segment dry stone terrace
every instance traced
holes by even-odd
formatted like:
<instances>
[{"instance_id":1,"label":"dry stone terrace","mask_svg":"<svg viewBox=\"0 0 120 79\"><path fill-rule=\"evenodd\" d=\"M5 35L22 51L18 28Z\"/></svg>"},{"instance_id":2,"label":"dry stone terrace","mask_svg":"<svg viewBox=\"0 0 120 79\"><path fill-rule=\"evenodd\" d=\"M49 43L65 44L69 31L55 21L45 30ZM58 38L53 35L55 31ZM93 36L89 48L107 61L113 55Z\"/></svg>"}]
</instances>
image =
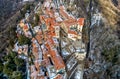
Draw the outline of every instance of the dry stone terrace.
<instances>
[{"instance_id":1,"label":"dry stone terrace","mask_svg":"<svg viewBox=\"0 0 120 79\"><path fill-rule=\"evenodd\" d=\"M27 71L27 79L72 79L75 73L76 76L75 70L77 70L81 72L83 72L83 62L86 54L85 47L85 46L82 42L82 28L84 24L84 18L76 18L72 15L67 13L66 8L65 10L64 4L59 5L58 2L61 3L63 2L58 0L46 0L42 3L38 3L38 4L35 8L35 13L38 13L39 15L40 22L38 26L31 26L31 25L28 21L29 16L25 17L25 19L21 20L17 27L21 29L17 30L18 37L23 34L27 37L31 39L31 45L25 48L24 49L24 45L21 49L21 52L27 57L26 60L27 60L27 67L26 65ZM15 51L19 52L20 46L15 44L15 46L14 51ZM83 74L82 74L79 76L74 77L77 79L82 79ZM39 14L39 13L39 9L41 9L42 13L43 14ZM81 66L78 65L82 65L81 69L77 69ZM27 55L26 52L23 52L22 51L27 51ZM31 55L28 54L31 52ZM28 63L28 62L32 62L30 63ZM57 5L57 9L56 7Z\"/></svg>"}]
</instances>

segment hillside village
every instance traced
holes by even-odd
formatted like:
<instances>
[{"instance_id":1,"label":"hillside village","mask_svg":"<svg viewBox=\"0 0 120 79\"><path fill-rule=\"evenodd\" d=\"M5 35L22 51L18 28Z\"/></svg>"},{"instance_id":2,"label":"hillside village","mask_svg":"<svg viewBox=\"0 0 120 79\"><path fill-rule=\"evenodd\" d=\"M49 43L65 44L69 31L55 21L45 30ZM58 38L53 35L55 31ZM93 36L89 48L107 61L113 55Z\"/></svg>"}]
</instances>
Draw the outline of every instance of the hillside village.
<instances>
[{"instance_id":1,"label":"hillside village","mask_svg":"<svg viewBox=\"0 0 120 79\"><path fill-rule=\"evenodd\" d=\"M120 79L120 0L0 0L0 9L1 7L0 16L0 55L0 79Z\"/></svg>"},{"instance_id":2,"label":"hillside village","mask_svg":"<svg viewBox=\"0 0 120 79\"><path fill-rule=\"evenodd\" d=\"M27 12L25 15L25 18L21 20L17 26L17 30L16 31L18 39L20 36L24 36L29 39L31 40L30 44L26 43L20 44L18 40L14 46L14 47L13 51L18 52L20 58L26 60L27 79L74 79L82 79L83 75L84 61L84 59L86 55L86 51L84 43L82 43L82 29L84 25L84 18L76 18L71 14L70 14L67 12L63 2L62 1L58 2L57 0L46 0L43 2L39 2L37 6L35 7L34 12L35 13L39 15L39 22L37 26L32 26L29 22L30 13ZM39 10L41 10L42 11L40 15Z\"/></svg>"}]
</instances>

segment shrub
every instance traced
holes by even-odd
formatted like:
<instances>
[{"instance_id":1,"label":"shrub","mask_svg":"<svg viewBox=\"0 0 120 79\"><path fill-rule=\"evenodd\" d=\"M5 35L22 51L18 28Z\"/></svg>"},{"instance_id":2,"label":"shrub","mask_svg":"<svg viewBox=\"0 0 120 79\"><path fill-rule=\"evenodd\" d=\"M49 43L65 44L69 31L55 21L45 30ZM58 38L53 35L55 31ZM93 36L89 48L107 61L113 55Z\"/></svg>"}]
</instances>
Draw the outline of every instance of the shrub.
<instances>
[{"instance_id":1,"label":"shrub","mask_svg":"<svg viewBox=\"0 0 120 79\"><path fill-rule=\"evenodd\" d=\"M119 50L120 46L116 46L112 48L111 47L108 51L108 49L104 49L104 51L102 53L103 56L105 57L106 61L111 62L114 64L118 63L119 61L118 60L119 56L118 58L120 50L120 48Z\"/></svg>"},{"instance_id":2,"label":"shrub","mask_svg":"<svg viewBox=\"0 0 120 79\"><path fill-rule=\"evenodd\" d=\"M20 35L18 38L18 43L21 45L27 44L30 45L31 41L29 38L23 35Z\"/></svg>"}]
</instances>

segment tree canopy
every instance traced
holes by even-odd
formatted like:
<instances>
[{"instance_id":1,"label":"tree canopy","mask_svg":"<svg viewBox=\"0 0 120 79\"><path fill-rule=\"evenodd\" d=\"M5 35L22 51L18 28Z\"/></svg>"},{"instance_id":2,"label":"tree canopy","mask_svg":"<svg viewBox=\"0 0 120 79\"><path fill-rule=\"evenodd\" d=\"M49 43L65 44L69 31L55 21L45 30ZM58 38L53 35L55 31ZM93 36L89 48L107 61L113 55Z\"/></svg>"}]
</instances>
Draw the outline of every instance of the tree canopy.
<instances>
[{"instance_id":1,"label":"tree canopy","mask_svg":"<svg viewBox=\"0 0 120 79\"><path fill-rule=\"evenodd\" d=\"M18 38L18 43L21 45L27 44L30 45L31 41L29 38L23 35L20 35Z\"/></svg>"},{"instance_id":2,"label":"tree canopy","mask_svg":"<svg viewBox=\"0 0 120 79\"><path fill-rule=\"evenodd\" d=\"M23 79L24 75L23 73L25 72L22 68L24 67L25 69L25 61L23 59L19 58L16 52L9 51L11 52L7 53L9 54L5 56L4 59L4 63L3 65L1 61L0 64L0 72L3 72L3 74L6 74L8 78L13 79Z\"/></svg>"},{"instance_id":3,"label":"tree canopy","mask_svg":"<svg viewBox=\"0 0 120 79\"><path fill-rule=\"evenodd\" d=\"M23 79L23 75L21 71L14 71L12 74L12 78L15 79Z\"/></svg>"}]
</instances>

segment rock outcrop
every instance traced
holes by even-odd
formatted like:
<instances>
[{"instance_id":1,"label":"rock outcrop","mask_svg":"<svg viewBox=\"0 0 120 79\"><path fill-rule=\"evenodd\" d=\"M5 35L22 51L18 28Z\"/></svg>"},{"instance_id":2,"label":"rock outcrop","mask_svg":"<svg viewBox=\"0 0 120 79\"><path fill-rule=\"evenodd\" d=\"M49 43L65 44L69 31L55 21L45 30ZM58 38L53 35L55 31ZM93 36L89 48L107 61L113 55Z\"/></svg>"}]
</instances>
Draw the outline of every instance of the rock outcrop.
<instances>
[{"instance_id":1,"label":"rock outcrop","mask_svg":"<svg viewBox=\"0 0 120 79\"><path fill-rule=\"evenodd\" d=\"M72 11L71 13L75 15L77 16L75 17L82 16L86 17L86 23L83 29L84 34L83 37L83 41L86 42L86 47L88 43L89 45L89 49L87 57L85 62L84 79L119 79L120 77L120 40L120 12L119 8L120 4L119 5L119 0L84 0L86 1L80 0L71 0L71 2L67 2L70 3L72 2L72 4L68 4L68 10ZM92 1L91 3L89 2Z\"/></svg>"}]
</instances>

